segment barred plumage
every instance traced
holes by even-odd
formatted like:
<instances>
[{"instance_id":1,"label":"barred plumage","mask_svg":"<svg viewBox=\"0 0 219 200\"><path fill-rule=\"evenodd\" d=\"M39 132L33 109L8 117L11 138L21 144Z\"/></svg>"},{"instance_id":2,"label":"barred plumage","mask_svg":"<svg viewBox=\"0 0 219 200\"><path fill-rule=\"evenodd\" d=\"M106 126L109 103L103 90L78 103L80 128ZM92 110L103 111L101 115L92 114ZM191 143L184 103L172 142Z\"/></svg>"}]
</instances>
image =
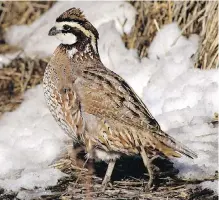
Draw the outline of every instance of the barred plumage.
<instances>
[{"instance_id":1,"label":"barred plumage","mask_svg":"<svg viewBox=\"0 0 219 200\"><path fill-rule=\"evenodd\" d=\"M192 158L197 157L197 155L186 147L162 131L158 123L151 114L145 105L128 84L118 75L106 68L102 63L99 56L97 47L98 31L85 18L80 10L72 8L61 15L56 21L57 25L50 30L49 35L56 35L64 41L57 48L52 57L46 69L44 77L44 89L45 97L51 112L60 125L75 143L79 142L83 144L90 158L101 159L110 163L104 179L103 184L107 184L110 179L116 160L123 154L130 155L141 154L141 155L150 175L149 186L152 186L153 177L149 157L158 154L162 154L169 157L179 157L183 154ZM73 41L74 37L77 40Z\"/></svg>"}]
</instances>

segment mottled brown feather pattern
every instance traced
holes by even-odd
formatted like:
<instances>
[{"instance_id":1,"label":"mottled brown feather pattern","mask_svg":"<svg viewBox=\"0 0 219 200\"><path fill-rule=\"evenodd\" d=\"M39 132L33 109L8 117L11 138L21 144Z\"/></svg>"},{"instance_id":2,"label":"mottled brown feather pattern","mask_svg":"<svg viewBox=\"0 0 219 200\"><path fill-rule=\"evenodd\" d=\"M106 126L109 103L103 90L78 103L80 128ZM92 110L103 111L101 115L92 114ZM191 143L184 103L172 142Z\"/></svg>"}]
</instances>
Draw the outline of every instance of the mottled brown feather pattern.
<instances>
[{"instance_id":1,"label":"mottled brown feather pattern","mask_svg":"<svg viewBox=\"0 0 219 200\"><path fill-rule=\"evenodd\" d=\"M159 125L150 113L147 108L135 93L121 77L103 66L98 57L92 56L87 53L77 52L70 60L68 56L67 51L61 44L54 54L47 69L51 74L49 78L54 82L56 87L55 94L56 102L59 106L64 114L64 120L69 134L74 132L85 141L90 142L90 149L99 148L108 151L114 151L130 155L138 153L138 147L142 145L150 150L158 150L168 156L181 156L174 150L179 150L174 140L166 134L162 132ZM94 121L85 120L85 114L93 115L99 125L95 131L86 130L86 125ZM57 114L53 113L57 119Z\"/></svg>"},{"instance_id":2,"label":"mottled brown feather pattern","mask_svg":"<svg viewBox=\"0 0 219 200\"><path fill-rule=\"evenodd\" d=\"M90 156L95 158L98 154L97 149L106 153L104 159L116 159L122 154L132 155L140 153L142 146L147 153L153 155L159 153L169 156L179 157L184 154L190 157L196 157L196 154L180 143L162 131L158 123L151 114L145 105L130 86L118 75L107 68L103 65L99 57L98 51L95 51L93 42L96 42L98 38L98 33L91 23L87 21L81 11L73 8L66 11L61 16L57 18L56 22L71 21L77 23L76 30L80 24L83 28L76 31L82 31L82 36L84 28L88 31L92 32L95 37L94 41L92 38L80 37L84 41L78 41L74 44L70 45L59 45L53 55L46 69L44 77L44 89L45 97L51 112L57 121L69 136L73 138L74 143L81 142L85 147L87 152Z\"/></svg>"}]
</instances>

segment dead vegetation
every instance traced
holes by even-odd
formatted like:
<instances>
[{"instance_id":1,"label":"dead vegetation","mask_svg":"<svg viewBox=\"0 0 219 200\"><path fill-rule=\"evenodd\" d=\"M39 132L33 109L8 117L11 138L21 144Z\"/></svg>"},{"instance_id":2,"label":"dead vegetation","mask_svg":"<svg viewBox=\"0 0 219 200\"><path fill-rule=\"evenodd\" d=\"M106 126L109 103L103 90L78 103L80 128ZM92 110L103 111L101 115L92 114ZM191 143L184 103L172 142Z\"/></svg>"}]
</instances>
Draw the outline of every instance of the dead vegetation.
<instances>
[{"instance_id":1,"label":"dead vegetation","mask_svg":"<svg viewBox=\"0 0 219 200\"><path fill-rule=\"evenodd\" d=\"M14 110L22 101L22 97L24 92L28 89L42 82L42 79L44 71L48 61L47 60L39 59L35 59L35 60L28 58L24 59L20 58L17 58L12 61L8 67L4 67L4 68L0 70L0 94L1 92L0 99L0 117L4 112L8 112Z\"/></svg>"},{"instance_id":2,"label":"dead vegetation","mask_svg":"<svg viewBox=\"0 0 219 200\"><path fill-rule=\"evenodd\" d=\"M128 48L137 48L140 58L147 56L149 46L154 37L161 27L166 24L173 22L177 22L181 29L182 35L188 36L191 34L198 34L200 37L200 43L198 51L195 57L195 67L203 69L210 69L218 67L218 1L151 1L132 1L131 4L137 9L137 13L135 25L131 34L124 36L124 40Z\"/></svg>"},{"instance_id":3,"label":"dead vegetation","mask_svg":"<svg viewBox=\"0 0 219 200\"><path fill-rule=\"evenodd\" d=\"M4 33L9 27L13 25L17 25L30 24L38 18L46 11L56 2L54 1L5 1L1 1L0 4L0 54L17 50L17 47L13 47L7 44L4 39Z\"/></svg>"},{"instance_id":4,"label":"dead vegetation","mask_svg":"<svg viewBox=\"0 0 219 200\"><path fill-rule=\"evenodd\" d=\"M109 185L103 193L101 183L107 166L104 162L96 163L88 163L84 169L82 160L76 162L67 156L61 159L52 166L55 167L69 175L58 181L57 185L46 188L51 191L51 194L44 195L34 200L79 200L84 199L89 200L93 199L102 200L153 200L217 200L218 198L213 191L206 189L202 189L199 184L204 180L185 180L177 179L176 175L178 171L173 168L173 163L167 160L155 160L155 164L160 168L159 173L157 170L157 176L159 177L159 181L157 181L158 187L152 191L148 191L145 187L148 179L147 173L140 157L125 157L118 161L112 177L113 181L113 185ZM16 193L0 191L0 200L10 200L15 198L17 194ZM206 180L212 181L218 178L216 176L207 178ZM31 190L22 189L27 192L31 194Z\"/></svg>"},{"instance_id":5,"label":"dead vegetation","mask_svg":"<svg viewBox=\"0 0 219 200\"><path fill-rule=\"evenodd\" d=\"M22 97L24 92L29 88L33 87L37 84L41 83L45 67L47 64L47 60L39 59L34 60L30 58L17 58L12 60L10 64L0 69L0 117L4 112L8 112L14 110L22 101ZM28 1L22 1L18 2L14 1L5 1L0 3L0 54L10 53L18 50L18 47L8 45L5 41L3 36L6 30L13 25L31 24L35 20L38 18L46 11L56 2L52 1L42 1L38 2Z\"/></svg>"},{"instance_id":6,"label":"dead vegetation","mask_svg":"<svg viewBox=\"0 0 219 200\"><path fill-rule=\"evenodd\" d=\"M114 183L112 189L110 186L103 194L101 191L101 181L107 165L99 163L94 165L95 172L84 169L73 163L69 157L64 157L53 165L70 175L62 179L56 186L48 188L53 192L52 195L43 196L39 199L49 200L60 199L64 200L77 199L90 199L97 198L98 200L111 199L145 199L156 200L160 199L171 200L179 200L183 199L190 200L216 200L217 198L211 190L203 190L199 187L199 183L204 180L177 180L175 176L176 171L169 172L171 167L168 164L168 170L164 169L160 175L160 186L157 191L145 192L143 188L147 175L142 176L145 172L141 161L137 160L133 168L133 160L129 161L123 160L118 163L114 176ZM192 33L200 34L201 39L200 46L196 56L196 67L203 69L209 69L218 67L218 17L218 2L196 1L179 1L175 2L167 1L158 1L150 2L144 1L130 2L137 10L136 23L131 34L123 37L125 43L128 48L137 48L140 58L147 56L147 51L150 44L159 29L165 24L175 21L179 24L182 29L182 34L186 36ZM43 73L48 61L48 60L24 58L16 58L8 65L0 69L0 117L3 113L14 110L22 101L24 91L42 82ZM0 2L0 54L16 51L17 47L10 46L4 41L3 34L6 29L15 24L30 24L52 6L55 2L35 2L29 1L19 2ZM6 193L0 189L0 199L15 199L16 193ZM209 177L209 180L216 180L217 176L213 177ZM161 165L165 166L164 161Z\"/></svg>"}]
</instances>

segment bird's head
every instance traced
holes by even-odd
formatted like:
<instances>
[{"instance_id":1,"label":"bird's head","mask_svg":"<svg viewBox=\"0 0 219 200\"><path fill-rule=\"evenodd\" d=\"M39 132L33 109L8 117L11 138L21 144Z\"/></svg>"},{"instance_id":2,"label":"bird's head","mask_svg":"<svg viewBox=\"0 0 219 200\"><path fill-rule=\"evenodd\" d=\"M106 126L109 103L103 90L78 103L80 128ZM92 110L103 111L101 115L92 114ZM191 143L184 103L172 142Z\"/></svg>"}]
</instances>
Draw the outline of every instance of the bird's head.
<instances>
[{"instance_id":1,"label":"bird's head","mask_svg":"<svg viewBox=\"0 0 219 200\"><path fill-rule=\"evenodd\" d=\"M54 27L51 28L49 32L49 36L55 36L60 40L61 40L62 44L67 45L72 45L78 43L85 44L90 43L95 51L97 51L97 41L99 37L98 31L96 29L85 17L80 9L72 8L63 13L56 19L56 23Z\"/></svg>"}]
</instances>

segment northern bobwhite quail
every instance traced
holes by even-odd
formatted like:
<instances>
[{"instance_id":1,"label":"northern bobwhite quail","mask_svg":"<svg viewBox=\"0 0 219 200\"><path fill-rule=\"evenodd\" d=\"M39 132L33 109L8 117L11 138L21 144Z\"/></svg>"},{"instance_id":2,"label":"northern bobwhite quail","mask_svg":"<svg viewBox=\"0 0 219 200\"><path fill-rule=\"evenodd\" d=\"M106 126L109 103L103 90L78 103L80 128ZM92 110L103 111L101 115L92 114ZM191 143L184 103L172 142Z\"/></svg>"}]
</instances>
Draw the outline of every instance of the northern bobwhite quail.
<instances>
[{"instance_id":1,"label":"northern bobwhite quail","mask_svg":"<svg viewBox=\"0 0 219 200\"><path fill-rule=\"evenodd\" d=\"M104 187L110 180L111 176L116 160L122 155L133 155L140 154L147 169L149 174L149 179L148 186L151 187L153 182L153 173L149 156L161 154L170 157L179 157L183 154L192 158L198 157L195 153L162 131L158 123L141 100L129 85L118 75L104 66L99 56L97 42L99 35L95 27L88 21L80 10L75 8L71 8L59 16L56 20L56 24L49 32L49 36L55 36L62 41L55 51L45 71L43 83L45 97L52 114L59 124L69 136L73 139L73 143L82 143L89 158L98 159L108 162L108 167L103 182Z\"/></svg>"}]
</instances>

